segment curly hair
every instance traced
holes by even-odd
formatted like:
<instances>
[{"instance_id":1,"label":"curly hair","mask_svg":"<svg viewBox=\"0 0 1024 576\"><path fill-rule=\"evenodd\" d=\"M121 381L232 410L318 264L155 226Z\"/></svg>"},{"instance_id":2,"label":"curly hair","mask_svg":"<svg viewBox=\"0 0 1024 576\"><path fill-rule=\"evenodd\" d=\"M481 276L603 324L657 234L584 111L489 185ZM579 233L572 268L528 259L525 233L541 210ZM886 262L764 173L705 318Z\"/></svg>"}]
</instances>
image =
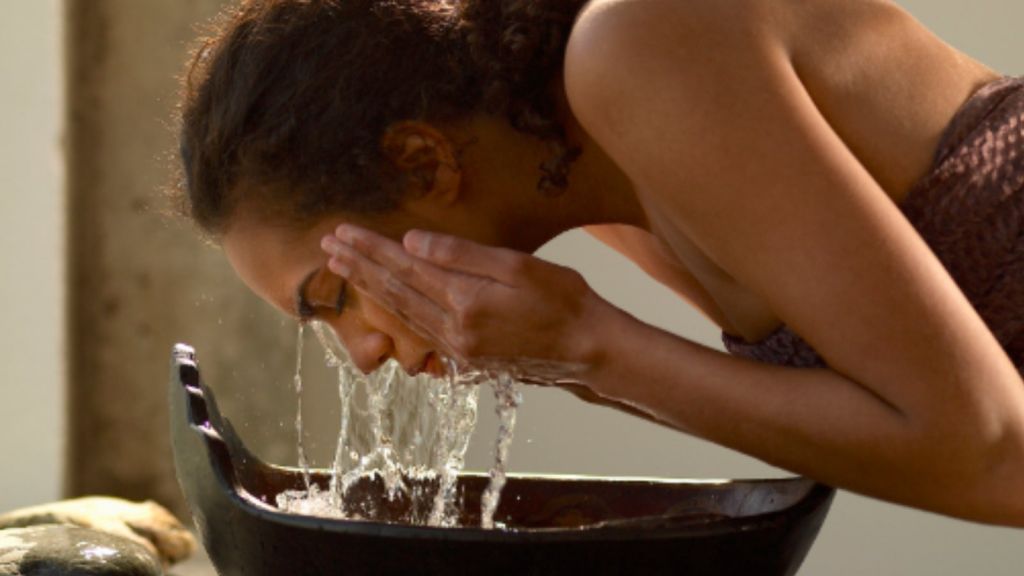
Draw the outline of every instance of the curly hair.
<instances>
[{"instance_id":1,"label":"curly hair","mask_svg":"<svg viewBox=\"0 0 1024 576\"><path fill-rule=\"evenodd\" d=\"M379 143L387 127L396 121L412 119L440 122L462 118L479 111L506 118L514 129L540 138L551 147L551 158L540 165L539 190L555 195L567 186L569 167L580 151L566 141L565 131L558 118L552 85L561 72L566 41L584 0L250 0L225 13L213 23L213 32L196 50L184 80L180 135L181 184L178 188L183 209L207 234L223 233L240 201L240 184L245 184L245 201L257 200L284 220L299 225L329 212L382 212L395 208L405 187L402 175L387 162Z\"/></svg>"}]
</instances>

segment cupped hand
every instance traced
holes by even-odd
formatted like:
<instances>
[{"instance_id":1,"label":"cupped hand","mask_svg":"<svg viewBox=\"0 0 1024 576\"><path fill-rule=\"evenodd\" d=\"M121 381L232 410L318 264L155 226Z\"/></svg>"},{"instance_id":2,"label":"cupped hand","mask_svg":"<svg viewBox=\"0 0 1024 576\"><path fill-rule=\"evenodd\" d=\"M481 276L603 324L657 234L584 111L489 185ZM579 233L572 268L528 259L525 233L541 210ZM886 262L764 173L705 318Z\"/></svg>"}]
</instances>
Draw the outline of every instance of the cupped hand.
<instances>
[{"instance_id":1,"label":"cupped hand","mask_svg":"<svg viewBox=\"0 0 1024 576\"><path fill-rule=\"evenodd\" d=\"M511 366L540 379L569 380L592 367L599 354L602 317L612 306L595 294L578 272L513 250L488 246L452 236L415 230L406 234L401 244L371 231L344 224L322 240L322 248L330 255L329 268L383 306L462 365L488 367L494 363Z\"/></svg>"}]
</instances>

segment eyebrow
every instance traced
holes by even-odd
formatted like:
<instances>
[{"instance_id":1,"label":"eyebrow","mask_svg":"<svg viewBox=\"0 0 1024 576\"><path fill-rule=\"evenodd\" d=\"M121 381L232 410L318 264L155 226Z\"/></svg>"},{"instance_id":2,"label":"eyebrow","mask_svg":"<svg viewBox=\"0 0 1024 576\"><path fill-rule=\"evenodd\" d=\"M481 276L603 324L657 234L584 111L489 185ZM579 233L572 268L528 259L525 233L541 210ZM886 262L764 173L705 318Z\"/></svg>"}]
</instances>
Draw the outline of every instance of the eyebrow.
<instances>
[{"instance_id":1,"label":"eyebrow","mask_svg":"<svg viewBox=\"0 0 1024 576\"><path fill-rule=\"evenodd\" d=\"M312 316L312 307L306 299L306 289L320 269L315 269L305 276L305 277L298 287L294 296L295 312L300 320L307 319Z\"/></svg>"}]
</instances>

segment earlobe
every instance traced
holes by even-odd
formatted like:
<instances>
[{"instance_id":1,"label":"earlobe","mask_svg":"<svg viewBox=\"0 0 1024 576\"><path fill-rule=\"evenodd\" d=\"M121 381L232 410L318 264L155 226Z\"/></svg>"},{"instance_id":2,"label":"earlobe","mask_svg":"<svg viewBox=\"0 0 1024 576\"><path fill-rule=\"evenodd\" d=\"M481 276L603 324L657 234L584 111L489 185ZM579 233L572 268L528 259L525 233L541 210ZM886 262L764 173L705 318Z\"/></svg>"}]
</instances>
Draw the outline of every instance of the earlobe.
<instances>
[{"instance_id":1,"label":"earlobe","mask_svg":"<svg viewBox=\"0 0 1024 576\"><path fill-rule=\"evenodd\" d=\"M461 191L461 171L458 166L453 163L443 162L437 165L432 189L429 194L446 205L454 204L459 198Z\"/></svg>"}]
</instances>

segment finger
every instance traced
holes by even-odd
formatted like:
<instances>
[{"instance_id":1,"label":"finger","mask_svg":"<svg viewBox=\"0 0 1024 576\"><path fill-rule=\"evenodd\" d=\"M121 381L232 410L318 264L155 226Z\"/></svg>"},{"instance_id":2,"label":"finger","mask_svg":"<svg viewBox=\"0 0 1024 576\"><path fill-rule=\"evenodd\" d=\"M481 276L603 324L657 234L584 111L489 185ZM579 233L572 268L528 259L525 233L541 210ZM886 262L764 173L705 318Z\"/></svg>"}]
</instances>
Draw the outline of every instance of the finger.
<instances>
[{"instance_id":1,"label":"finger","mask_svg":"<svg viewBox=\"0 0 1024 576\"><path fill-rule=\"evenodd\" d=\"M508 285L513 285L519 282L530 262L530 256L511 249L489 246L453 236L418 230L412 230L403 237L403 244L407 252L429 262L448 269L493 279Z\"/></svg>"},{"instance_id":2,"label":"finger","mask_svg":"<svg viewBox=\"0 0 1024 576\"><path fill-rule=\"evenodd\" d=\"M435 341L439 340L449 322L447 312L434 301L407 285L385 268L367 258L356 250L348 246L342 245L328 262L328 268L333 272L345 277L347 281L374 300L401 320L411 328Z\"/></svg>"},{"instance_id":3,"label":"finger","mask_svg":"<svg viewBox=\"0 0 1024 576\"><path fill-rule=\"evenodd\" d=\"M382 267L409 286L441 306L449 302L454 283L461 279L462 274L449 272L438 267L424 260L411 255L399 244L388 238L367 230L355 229L346 226L337 236L324 236L321 243L323 250L333 255L346 246L353 248L365 257Z\"/></svg>"}]
</instances>

